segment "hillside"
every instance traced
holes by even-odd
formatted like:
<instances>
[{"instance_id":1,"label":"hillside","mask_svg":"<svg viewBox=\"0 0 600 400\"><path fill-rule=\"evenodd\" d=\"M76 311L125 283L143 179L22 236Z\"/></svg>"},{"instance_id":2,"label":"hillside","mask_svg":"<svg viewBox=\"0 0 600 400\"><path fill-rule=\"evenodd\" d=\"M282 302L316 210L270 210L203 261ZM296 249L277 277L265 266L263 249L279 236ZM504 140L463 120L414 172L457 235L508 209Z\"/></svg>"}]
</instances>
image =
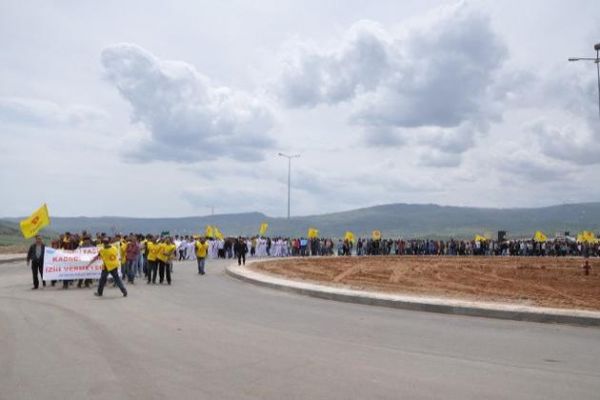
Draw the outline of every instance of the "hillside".
<instances>
[{"instance_id":1,"label":"hillside","mask_svg":"<svg viewBox=\"0 0 600 400\"><path fill-rule=\"evenodd\" d=\"M23 252L32 241L24 239L21 233L18 223L12 220L0 220L0 253L16 253ZM44 229L41 233L42 237L46 240L56 234L51 229Z\"/></svg>"},{"instance_id":2,"label":"hillside","mask_svg":"<svg viewBox=\"0 0 600 400\"><path fill-rule=\"evenodd\" d=\"M17 224L13 222L2 220L0 220L0 246L19 244L21 243L23 239Z\"/></svg>"},{"instance_id":3,"label":"hillside","mask_svg":"<svg viewBox=\"0 0 600 400\"><path fill-rule=\"evenodd\" d=\"M309 227L318 228L323 236L341 237L347 229L358 235L370 235L371 230L378 229L387 237L470 237L475 234L489 232L495 236L498 230L506 230L510 237L530 236L534 231L540 229L550 235L559 232L569 231L574 233L584 229L600 231L600 203L583 203L536 208L501 209L441 206L428 204L423 205L411 204L392 204L328 214L294 217L289 220L282 218L272 218L260 213L227 214L201 217L171 218L79 217L52 217L51 229L56 232L87 230L91 232L146 232L159 233L166 230L174 234L187 234L203 232L206 225L217 225L225 235L255 235L261 222L269 223L269 235L304 235ZM13 223L19 219L10 219Z\"/></svg>"}]
</instances>

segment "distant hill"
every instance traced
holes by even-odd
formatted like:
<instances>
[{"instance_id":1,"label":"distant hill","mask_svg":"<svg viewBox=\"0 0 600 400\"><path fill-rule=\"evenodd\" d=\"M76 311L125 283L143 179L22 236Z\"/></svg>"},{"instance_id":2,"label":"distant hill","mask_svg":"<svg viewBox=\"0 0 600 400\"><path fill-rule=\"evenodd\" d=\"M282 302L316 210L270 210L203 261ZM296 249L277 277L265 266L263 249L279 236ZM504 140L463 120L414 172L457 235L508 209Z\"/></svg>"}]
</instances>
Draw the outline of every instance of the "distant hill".
<instances>
[{"instance_id":1,"label":"distant hill","mask_svg":"<svg viewBox=\"0 0 600 400\"><path fill-rule=\"evenodd\" d=\"M0 235L12 236L21 234L18 225L14 222L9 221L5 220L0 220Z\"/></svg>"},{"instance_id":2,"label":"distant hill","mask_svg":"<svg viewBox=\"0 0 600 400\"><path fill-rule=\"evenodd\" d=\"M52 217L51 229L56 232L70 231L75 232L86 230L90 232L130 232L159 233L166 230L173 234L203 233L205 225L217 225L225 235L255 235L261 222L269 223L268 234L288 236L305 235L308 227L318 228L322 236L340 237L348 230L362 236L369 236L373 229L381 230L385 237L401 237L463 238L488 232L495 237L498 230L507 230L509 237L530 237L534 231L539 229L552 236L557 232L569 231L573 233L583 230L600 231L600 203L581 203L538 208L503 209L443 206L428 204L391 204L327 214L296 217L290 219L269 217L261 213L224 214L212 216L175 218L75 217ZM19 219L8 219L13 222Z\"/></svg>"},{"instance_id":3,"label":"distant hill","mask_svg":"<svg viewBox=\"0 0 600 400\"><path fill-rule=\"evenodd\" d=\"M29 240L23 238L18 222L11 220L0 220L0 246L4 247L9 246L15 253L23 250L25 246L32 242L33 239ZM44 239L48 239L57 233L49 229L45 229L40 233Z\"/></svg>"}]
</instances>

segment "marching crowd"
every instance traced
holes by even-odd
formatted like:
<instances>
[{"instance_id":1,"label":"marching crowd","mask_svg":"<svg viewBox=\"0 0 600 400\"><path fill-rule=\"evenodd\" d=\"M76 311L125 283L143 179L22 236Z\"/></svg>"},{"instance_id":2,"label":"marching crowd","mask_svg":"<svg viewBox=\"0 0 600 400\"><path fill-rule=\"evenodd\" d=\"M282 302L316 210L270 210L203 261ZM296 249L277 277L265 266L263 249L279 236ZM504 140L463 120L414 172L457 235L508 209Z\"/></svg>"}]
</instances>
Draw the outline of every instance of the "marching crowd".
<instances>
[{"instance_id":1,"label":"marching crowd","mask_svg":"<svg viewBox=\"0 0 600 400\"><path fill-rule=\"evenodd\" d=\"M424 240L384 239L380 240L364 239L358 239L356 246L356 255L436 255L459 256L600 256L600 244L594 244L577 242L573 240L563 239L541 242L533 240L507 240L503 241L487 240ZM339 254L352 254L352 244L341 240L338 244Z\"/></svg>"},{"instance_id":2,"label":"marching crowd","mask_svg":"<svg viewBox=\"0 0 600 400\"><path fill-rule=\"evenodd\" d=\"M119 268L123 277L130 284L134 284L135 280L144 278L148 284L157 284L157 276L159 285L166 281L169 286L172 282L173 262L182 243L175 244L171 236L159 236L136 234L130 234L125 236L118 234L113 237L103 234L97 234L94 238L85 231L80 235L67 232L51 242L51 247L55 249L72 250L91 247L98 247L98 256L90 261L90 265L97 259L102 259L103 267L96 295L102 296L102 290L110 273L115 284L120 287L125 297L127 292L118 273ZM39 287L38 273L42 279L42 285L46 286L43 276L43 262L45 245L38 234L35 242L30 246L27 256L27 263L31 265L33 277L34 289ZM197 261L199 275L205 275L205 260L208 255L209 245L203 237L192 243L191 248ZM76 287L90 287L93 281L89 279L79 279ZM75 284L74 280L62 280L64 290ZM56 281L51 281L51 285L55 287Z\"/></svg>"},{"instance_id":3,"label":"marching crowd","mask_svg":"<svg viewBox=\"0 0 600 400\"><path fill-rule=\"evenodd\" d=\"M104 266L96 294L100 296L108 275L112 276L115 285L120 287L125 297L127 293L120 280L118 269L130 285L138 279L144 279L147 284L165 283L172 284L173 260L193 260L197 262L198 274L205 275L205 259L237 259L238 265L244 265L248 252L250 257L329 256L425 255L466 256L574 256L595 257L600 256L600 243L583 243L565 238L545 241L525 240L514 240L496 241L487 239L483 240L376 239L338 240L327 238L242 237L214 238L194 236L135 234L110 236L104 233L98 233L93 237L85 231L80 234L64 233L50 243L52 248L70 250L95 246L99 248L98 257L102 259ZM31 264L34 285L33 289L37 289L43 273L44 244L38 235L27 254L27 262ZM92 280L82 279L76 282L77 287L91 287ZM65 290L76 284L73 280L63 280L62 285ZM55 286L56 281L52 281L50 285Z\"/></svg>"}]
</instances>

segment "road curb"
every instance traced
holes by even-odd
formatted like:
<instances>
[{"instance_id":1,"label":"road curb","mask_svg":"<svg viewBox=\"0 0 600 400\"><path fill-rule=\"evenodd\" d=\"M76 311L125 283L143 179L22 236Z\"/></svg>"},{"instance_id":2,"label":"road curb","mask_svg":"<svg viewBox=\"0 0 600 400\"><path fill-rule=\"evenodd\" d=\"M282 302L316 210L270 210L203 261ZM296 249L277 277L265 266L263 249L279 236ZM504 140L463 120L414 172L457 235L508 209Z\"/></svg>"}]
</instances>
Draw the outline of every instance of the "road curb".
<instances>
[{"instance_id":1,"label":"road curb","mask_svg":"<svg viewBox=\"0 0 600 400\"><path fill-rule=\"evenodd\" d=\"M568 310L526 306L515 304L506 304L447 299L442 298L396 295L320 285L301 281L294 281L264 274L234 264L226 267L226 273L233 278L260 286L323 299L351 303L392 308L426 312L499 319L584 326L600 326L600 312L581 310ZM264 262L268 260L253 260L246 263L248 265L257 262Z\"/></svg>"}]
</instances>

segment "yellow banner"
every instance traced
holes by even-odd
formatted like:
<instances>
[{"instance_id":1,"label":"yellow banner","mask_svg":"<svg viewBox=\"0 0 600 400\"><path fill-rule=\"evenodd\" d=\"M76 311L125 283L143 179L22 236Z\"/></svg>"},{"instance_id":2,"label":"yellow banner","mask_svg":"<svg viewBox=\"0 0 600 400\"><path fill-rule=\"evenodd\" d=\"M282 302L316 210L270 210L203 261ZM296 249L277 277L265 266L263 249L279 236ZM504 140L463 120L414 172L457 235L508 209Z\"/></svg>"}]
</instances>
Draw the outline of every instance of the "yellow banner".
<instances>
[{"instance_id":1,"label":"yellow banner","mask_svg":"<svg viewBox=\"0 0 600 400\"><path fill-rule=\"evenodd\" d=\"M542 243L547 241L547 236L542 232L538 230L538 231L535 232L533 239L536 242Z\"/></svg>"},{"instance_id":2,"label":"yellow banner","mask_svg":"<svg viewBox=\"0 0 600 400\"><path fill-rule=\"evenodd\" d=\"M313 228L309 228L308 231L308 238L317 238L319 233L318 229Z\"/></svg>"},{"instance_id":3,"label":"yellow banner","mask_svg":"<svg viewBox=\"0 0 600 400\"><path fill-rule=\"evenodd\" d=\"M20 226L23 236L28 239L38 234L38 232L46 226L50 224L48 209L46 204L44 203L41 207L34 212L31 216L21 221L20 222Z\"/></svg>"},{"instance_id":4,"label":"yellow banner","mask_svg":"<svg viewBox=\"0 0 600 400\"><path fill-rule=\"evenodd\" d=\"M373 230L375 231L372 231L372 239L375 240L380 240L381 238L381 231L377 230Z\"/></svg>"},{"instance_id":5,"label":"yellow banner","mask_svg":"<svg viewBox=\"0 0 600 400\"><path fill-rule=\"evenodd\" d=\"M205 236L209 238L213 238L214 236L213 226L207 225L205 229Z\"/></svg>"},{"instance_id":6,"label":"yellow banner","mask_svg":"<svg viewBox=\"0 0 600 400\"><path fill-rule=\"evenodd\" d=\"M487 238L478 234L476 235L475 236L474 241L485 242L488 240Z\"/></svg>"},{"instance_id":7,"label":"yellow banner","mask_svg":"<svg viewBox=\"0 0 600 400\"><path fill-rule=\"evenodd\" d=\"M577 235L577 242L586 243L596 243L598 240L593 232L589 231L583 231Z\"/></svg>"},{"instance_id":8,"label":"yellow banner","mask_svg":"<svg viewBox=\"0 0 600 400\"><path fill-rule=\"evenodd\" d=\"M263 223L260 225L259 234L260 236L264 236L266 233L268 229L268 223Z\"/></svg>"},{"instance_id":9,"label":"yellow banner","mask_svg":"<svg viewBox=\"0 0 600 400\"><path fill-rule=\"evenodd\" d=\"M354 242L355 240L355 234L354 236L353 232L347 231L345 233L344 239L350 242Z\"/></svg>"},{"instance_id":10,"label":"yellow banner","mask_svg":"<svg viewBox=\"0 0 600 400\"><path fill-rule=\"evenodd\" d=\"M220 231L217 226L213 226L213 231L214 235L217 239L222 240L224 239L224 236Z\"/></svg>"}]
</instances>

